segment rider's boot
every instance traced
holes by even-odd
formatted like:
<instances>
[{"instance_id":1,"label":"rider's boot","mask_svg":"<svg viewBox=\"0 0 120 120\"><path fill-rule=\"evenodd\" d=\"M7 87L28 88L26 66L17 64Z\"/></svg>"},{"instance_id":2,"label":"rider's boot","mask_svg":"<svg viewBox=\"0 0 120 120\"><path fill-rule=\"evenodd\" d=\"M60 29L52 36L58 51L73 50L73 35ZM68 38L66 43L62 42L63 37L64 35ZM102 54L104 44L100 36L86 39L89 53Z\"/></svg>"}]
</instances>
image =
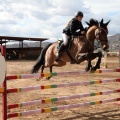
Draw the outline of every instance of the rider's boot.
<instances>
[{"instance_id":1,"label":"rider's boot","mask_svg":"<svg viewBox=\"0 0 120 120\"><path fill-rule=\"evenodd\" d=\"M64 44L62 43L59 48L58 53L56 60L57 61L59 61L61 57L63 49L64 49Z\"/></svg>"}]
</instances>

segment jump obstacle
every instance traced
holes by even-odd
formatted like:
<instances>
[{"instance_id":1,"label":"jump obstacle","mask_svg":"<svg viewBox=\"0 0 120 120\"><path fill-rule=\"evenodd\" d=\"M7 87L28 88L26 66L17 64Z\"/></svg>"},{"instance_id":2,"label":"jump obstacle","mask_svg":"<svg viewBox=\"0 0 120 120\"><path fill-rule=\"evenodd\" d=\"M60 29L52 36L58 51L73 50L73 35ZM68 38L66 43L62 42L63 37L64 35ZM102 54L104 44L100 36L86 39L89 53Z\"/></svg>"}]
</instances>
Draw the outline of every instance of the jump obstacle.
<instances>
[{"instance_id":1,"label":"jump obstacle","mask_svg":"<svg viewBox=\"0 0 120 120\"><path fill-rule=\"evenodd\" d=\"M105 91L97 92L93 93L79 94L80 95L64 96L55 98L51 98L39 100L24 102L15 104L11 104L7 105L7 94L10 93L10 94L16 92L21 92L33 90L40 90L47 89L67 87L76 86L87 85L98 84L105 83L116 82L120 82L120 78L107 79L103 79L83 82L69 83L56 84L40 86L32 86L21 88L17 88L7 89L7 85L6 84L7 80L25 79L29 78L40 77L58 76L71 75L78 75L83 74L87 74L90 72L86 72L83 70L84 71L67 72L55 73L37 74L25 74L9 76L6 76L5 80L0 91L2 92L3 108L3 120L7 120L9 118L24 116L33 114L44 113L60 110L71 109L71 108L75 108L83 106L87 106L106 103L117 101L120 101L120 98L115 98L107 99L99 101L86 102L82 103L72 104L60 106L53 107L40 109L35 110L31 110L22 112L12 113L7 114L7 110L10 109L15 108L32 105L41 104L58 101L68 100L73 99L86 97L91 96L104 95L108 95L108 94L120 92L120 89ZM120 72L120 68L115 68L117 69L108 69L98 70L93 73L98 73L115 72Z\"/></svg>"},{"instance_id":2,"label":"jump obstacle","mask_svg":"<svg viewBox=\"0 0 120 120\"><path fill-rule=\"evenodd\" d=\"M85 102L84 103L72 104L60 106L53 107L40 109L35 110L31 110L23 112L11 113L7 115L7 118L17 117L30 115L33 114L44 113L60 110L75 108L83 106L87 106L99 104L111 102L118 101L120 101L120 98L114 98L110 99L107 99L99 101ZM51 102L67 100L73 99L86 97L91 96L104 95L108 95L108 94L120 92L120 89L115 90L104 91L93 93L89 93L77 95L69 96L65 96L56 98L52 98L39 100L24 102L23 103L11 104L7 106L7 109L17 108L20 107L33 105L42 104ZM63 87L77 86L84 85L88 85L97 84L113 82L120 82L120 78L116 79L108 79L102 80L90 81L84 82L70 83L54 85L49 85L33 87L34 88L36 89L22 88L24 89L20 88L20 90L24 91L25 89L25 91L30 90L37 90L41 88L41 90L44 89L56 88ZM14 91L8 90L9 92L7 93L11 93ZM31 86L30 88L32 88ZM18 92L20 92L19 90Z\"/></svg>"}]
</instances>

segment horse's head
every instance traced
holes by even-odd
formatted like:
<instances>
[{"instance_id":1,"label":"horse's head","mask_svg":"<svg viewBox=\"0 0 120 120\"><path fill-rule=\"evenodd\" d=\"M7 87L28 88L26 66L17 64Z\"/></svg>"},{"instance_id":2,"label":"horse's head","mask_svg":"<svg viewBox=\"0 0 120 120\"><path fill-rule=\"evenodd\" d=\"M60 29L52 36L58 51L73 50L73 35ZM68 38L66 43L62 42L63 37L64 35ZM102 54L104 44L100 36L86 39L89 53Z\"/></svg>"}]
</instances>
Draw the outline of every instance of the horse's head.
<instances>
[{"instance_id":1,"label":"horse's head","mask_svg":"<svg viewBox=\"0 0 120 120\"><path fill-rule=\"evenodd\" d=\"M110 21L106 22L108 23L103 23L103 18L99 24L99 26L96 30L95 32L96 40L97 38L100 42L103 48L103 50L105 50L109 48L108 40L107 36L108 34L108 30L107 25L108 25Z\"/></svg>"},{"instance_id":2,"label":"horse's head","mask_svg":"<svg viewBox=\"0 0 120 120\"><path fill-rule=\"evenodd\" d=\"M88 40L92 41L96 39L99 41L103 49L103 50L107 50L109 48L107 34L108 34L108 30L107 25L108 25L110 21L106 22L108 23L103 23L103 18L100 23L97 24L97 22L92 22L95 24L92 24L88 23L90 24L86 23L88 24L90 28L88 30L86 35L87 35Z\"/></svg>"}]
</instances>

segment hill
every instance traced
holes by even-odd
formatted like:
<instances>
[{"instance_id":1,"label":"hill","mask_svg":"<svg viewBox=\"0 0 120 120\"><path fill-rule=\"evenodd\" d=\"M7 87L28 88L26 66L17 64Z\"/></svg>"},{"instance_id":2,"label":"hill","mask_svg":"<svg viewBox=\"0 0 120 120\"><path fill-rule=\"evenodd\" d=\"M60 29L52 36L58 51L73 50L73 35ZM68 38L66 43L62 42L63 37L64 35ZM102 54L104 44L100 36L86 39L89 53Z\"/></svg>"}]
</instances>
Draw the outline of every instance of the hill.
<instances>
[{"instance_id":1,"label":"hill","mask_svg":"<svg viewBox=\"0 0 120 120\"><path fill-rule=\"evenodd\" d=\"M108 37L110 49L109 47L110 52L111 51L118 51L120 48L119 49L120 43L120 33L118 34L114 34L116 35L110 36Z\"/></svg>"}]
</instances>

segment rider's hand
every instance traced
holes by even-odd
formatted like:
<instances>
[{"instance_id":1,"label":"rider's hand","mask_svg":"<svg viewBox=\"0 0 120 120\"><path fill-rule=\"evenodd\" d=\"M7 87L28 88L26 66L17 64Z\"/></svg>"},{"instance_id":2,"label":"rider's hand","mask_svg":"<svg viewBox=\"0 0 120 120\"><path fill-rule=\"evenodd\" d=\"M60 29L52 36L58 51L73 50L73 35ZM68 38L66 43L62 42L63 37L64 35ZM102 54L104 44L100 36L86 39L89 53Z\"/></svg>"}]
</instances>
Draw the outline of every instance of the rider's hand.
<instances>
[{"instance_id":1,"label":"rider's hand","mask_svg":"<svg viewBox=\"0 0 120 120\"><path fill-rule=\"evenodd\" d=\"M84 35L85 33L85 31L81 31L81 34Z\"/></svg>"}]
</instances>

